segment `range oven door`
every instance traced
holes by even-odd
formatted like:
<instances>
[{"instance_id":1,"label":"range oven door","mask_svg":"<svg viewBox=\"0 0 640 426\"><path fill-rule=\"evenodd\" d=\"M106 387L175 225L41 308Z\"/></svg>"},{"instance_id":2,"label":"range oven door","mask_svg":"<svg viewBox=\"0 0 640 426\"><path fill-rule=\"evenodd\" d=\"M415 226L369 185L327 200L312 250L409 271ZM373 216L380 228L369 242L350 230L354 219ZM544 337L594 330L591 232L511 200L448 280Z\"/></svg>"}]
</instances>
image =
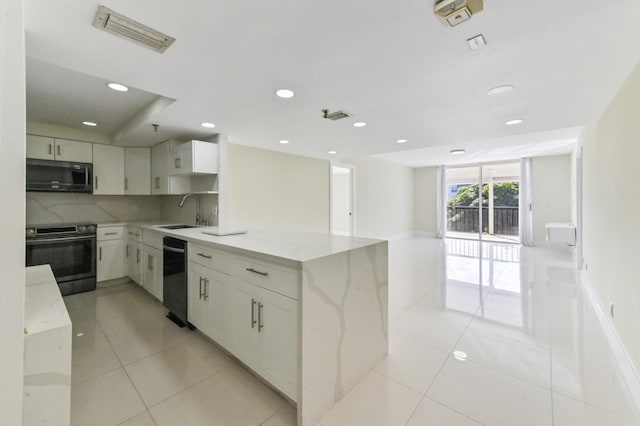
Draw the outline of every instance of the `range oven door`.
<instances>
[{"instance_id":1,"label":"range oven door","mask_svg":"<svg viewBox=\"0 0 640 426\"><path fill-rule=\"evenodd\" d=\"M49 264L60 287L63 295L81 291L95 289L96 271L96 236L70 236L44 239L26 240L26 266Z\"/></svg>"}]
</instances>

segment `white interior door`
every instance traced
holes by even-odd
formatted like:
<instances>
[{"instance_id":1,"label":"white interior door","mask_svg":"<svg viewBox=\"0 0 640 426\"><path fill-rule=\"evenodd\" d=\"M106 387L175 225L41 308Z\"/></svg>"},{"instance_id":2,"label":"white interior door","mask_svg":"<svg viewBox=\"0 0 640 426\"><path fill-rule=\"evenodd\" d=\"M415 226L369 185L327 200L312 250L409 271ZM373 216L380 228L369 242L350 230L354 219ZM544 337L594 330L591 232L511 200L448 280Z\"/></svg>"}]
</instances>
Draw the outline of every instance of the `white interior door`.
<instances>
[{"instance_id":1,"label":"white interior door","mask_svg":"<svg viewBox=\"0 0 640 426\"><path fill-rule=\"evenodd\" d=\"M355 186L355 170L353 166L349 165L334 164L331 165L331 233L338 235L345 235L349 236L354 235L355 231L354 190Z\"/></svg>"}]
</instances>

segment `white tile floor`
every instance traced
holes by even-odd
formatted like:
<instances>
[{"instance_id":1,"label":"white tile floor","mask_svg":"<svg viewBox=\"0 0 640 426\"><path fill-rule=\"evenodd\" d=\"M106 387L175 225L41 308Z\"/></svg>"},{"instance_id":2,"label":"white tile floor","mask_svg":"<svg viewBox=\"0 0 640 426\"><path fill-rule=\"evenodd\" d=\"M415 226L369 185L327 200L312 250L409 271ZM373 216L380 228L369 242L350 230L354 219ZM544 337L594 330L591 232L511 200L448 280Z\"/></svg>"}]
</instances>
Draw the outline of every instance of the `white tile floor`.
<instances>
[{"instance_id":1,"label":"white tile floor","mask_svg":"<svg viewBox=\"0 0 640 426\"><path fill-rule=\"evenodd\" d=\"M389 354L320 421L316 426L429 425L538 425L640 425L640 420L610 354L606 340L576 278L568 249L524 248L512 244L485 243L482 248L484 260L480 263L478 241L414 238L390 243ZM179 329L166 319L161 305L133 283L127 283L65 298L74 326L72 407L72 425L295 425L295 409L197 333Z\"/></svg>"}]
</instances>

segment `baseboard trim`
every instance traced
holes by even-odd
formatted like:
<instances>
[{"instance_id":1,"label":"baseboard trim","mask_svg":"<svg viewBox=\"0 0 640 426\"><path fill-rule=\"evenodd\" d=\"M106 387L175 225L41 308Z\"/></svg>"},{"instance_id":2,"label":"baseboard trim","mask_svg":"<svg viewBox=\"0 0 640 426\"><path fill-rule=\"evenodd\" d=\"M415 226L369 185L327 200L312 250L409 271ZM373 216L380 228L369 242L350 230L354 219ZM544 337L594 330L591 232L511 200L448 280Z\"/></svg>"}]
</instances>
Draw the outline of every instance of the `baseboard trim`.
<instances>
[{"instance_id":1,"label":"baseboard trim","mask_svg":"<svg viewBox=\"0 0 640 426\"><path fill-rule=\"evenodd\" d=\"M600 303L586 271L580 270L580 277L585 293L592 305L596 316L600 324L614 356L617 365L629 390L637 411L636 415L640 414L640 376L619 337L609 317L608 317Z\"/></svg>"}]
</instances>

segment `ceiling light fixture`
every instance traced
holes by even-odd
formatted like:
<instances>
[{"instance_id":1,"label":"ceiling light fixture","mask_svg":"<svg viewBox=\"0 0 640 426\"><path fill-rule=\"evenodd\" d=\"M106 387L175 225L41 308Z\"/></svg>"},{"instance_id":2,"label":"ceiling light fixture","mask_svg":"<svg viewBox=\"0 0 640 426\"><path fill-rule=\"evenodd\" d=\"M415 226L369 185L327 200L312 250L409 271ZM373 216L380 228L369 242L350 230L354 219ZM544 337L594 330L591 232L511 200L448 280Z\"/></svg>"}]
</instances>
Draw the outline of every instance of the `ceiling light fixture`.
<instances>
[{"instance_id":1,"label":"ceiling light fixture","mask_svg":"<svg viewBox=\"0 0 640 426\"><path fill-rule=\"evenodd\" d=\"M111 89L115 91L122 92L126 92L130 89L126 86L118 83L108 83L107 86Z\"/></svg>"},{"instance_id":2,"label":"ceiling light fixture","mask_svg":"<svg viewBox=\"0 0 640 426\"><path fill-rule=\"evenodd\" d=\"M399 144L407 143L407 140L405 139L398 139L396 142Z\"/></svg>"},{"instance_id":3,"label":"ceiling light fixture","mask_svg":"<svg viewBox=\"0 0 640 426\"><path fill-rule=\"evenodd\" d=\"M86 126L92 127L96 127L97 125L97 123L92 121L83 121L82 124Z\"/></svg>"},{"instance_id":4,"label":"ceiling light fixture","mask_svg":"<svg viewBox=\"0 0 640 426\"><path fill-rule=\"evenodd\" d=\"M279 89L275 92L278 97L286 99L292 98L294 96L294 92L292 90L288 89Z\"/></svg>"},{"instance_id":5,"label":"ceiling light fixture","mask_svg":"<svg viewBox=\"0 0 640 426\"><path fill-rule=\"evenodd\" d=\"M287 140L280 140L279 143L284 145L289 144L289 141Z\"/></svg>"},{"instance_id":6,"label":"ceiling light fixture","mask_svg":"<svg viewBox=\"0 0 640 426\"><path fill-rule=\"evenodd\" d=\"M329 151L328 154L333 155L337 153L338 152L331 150L333 151Z\"/></svg>"},{"instance_id":7,"label":"ceiling light fixture","mask_svg":"<svg viewBox=\"0 0 640 426\"><path fill-rule=\"evenodd\" d=\"M356 122L352 124L354 125L353 126L358 128L365 127L367 124L364 122Z\"/></svg>"},{"instance_id":8,"label":"ceiling light fixture","mask_svg":"<svg viewBox=\"0 0 640 426\"><path fill-rule=\"evenodd\" d=\"M520 119L514 119L512 120L506 121L505 124L506 125L510 126L519 124L523 123L524 120Z\"/></svg>"},{"instance_id":9,"label":"ceiling light fixture","mask_svg":"<svg viewBox=\"0 0 640 426\"><path fill-rule=\"evenodd\" d=\"M488 95L496 95L505 94L510 92L514 89L512 85L502 85L493 88L488 91Z\"/></svg>"},{"instance_id":10,"label":"ceiling light fixture","mask_svg":"<svg viewBox=\"0 0 640 426\"><path fill-rule=\"evenodd\" d=\"M467 355L466 353L462 351L457 350L453 352L453 354L454 358L459 361L464 362L466 361L468 356Z\"/></svg>"},{"instance_id":11,"label":"ceiling light fixture","mask_svg":"<svg viewBox=\"0 0 640 426\"><path fill-rule=\"evenodd\" d=\"M202 122L201 125L202 127L209 128L214 128L215 126L215 124L210 122Z\"/></svg>"},{"instance_id":12,"label":"ceiling light fixture","mask_svg":"<svg viewBox=\"0 0 640 426\"><path fill-rule=\"evenodd\" d=\"M460 155L465 153L466 151L463 149L453 149L455 150L451 150L450 153L452 155Z\"/></svg>"},{"instance_id":13,"label":"ceiling light fixture","mask_svg":"<svg viewBox=\"0 0 640 426\"><path fill-rule=\"evenodd\" d=\"M481 34L478 35L467 40L467 42L469 46L472 50L477 50L483 47L487 44L485 39L483 35Z\"/></svg>"}]
</instances>

